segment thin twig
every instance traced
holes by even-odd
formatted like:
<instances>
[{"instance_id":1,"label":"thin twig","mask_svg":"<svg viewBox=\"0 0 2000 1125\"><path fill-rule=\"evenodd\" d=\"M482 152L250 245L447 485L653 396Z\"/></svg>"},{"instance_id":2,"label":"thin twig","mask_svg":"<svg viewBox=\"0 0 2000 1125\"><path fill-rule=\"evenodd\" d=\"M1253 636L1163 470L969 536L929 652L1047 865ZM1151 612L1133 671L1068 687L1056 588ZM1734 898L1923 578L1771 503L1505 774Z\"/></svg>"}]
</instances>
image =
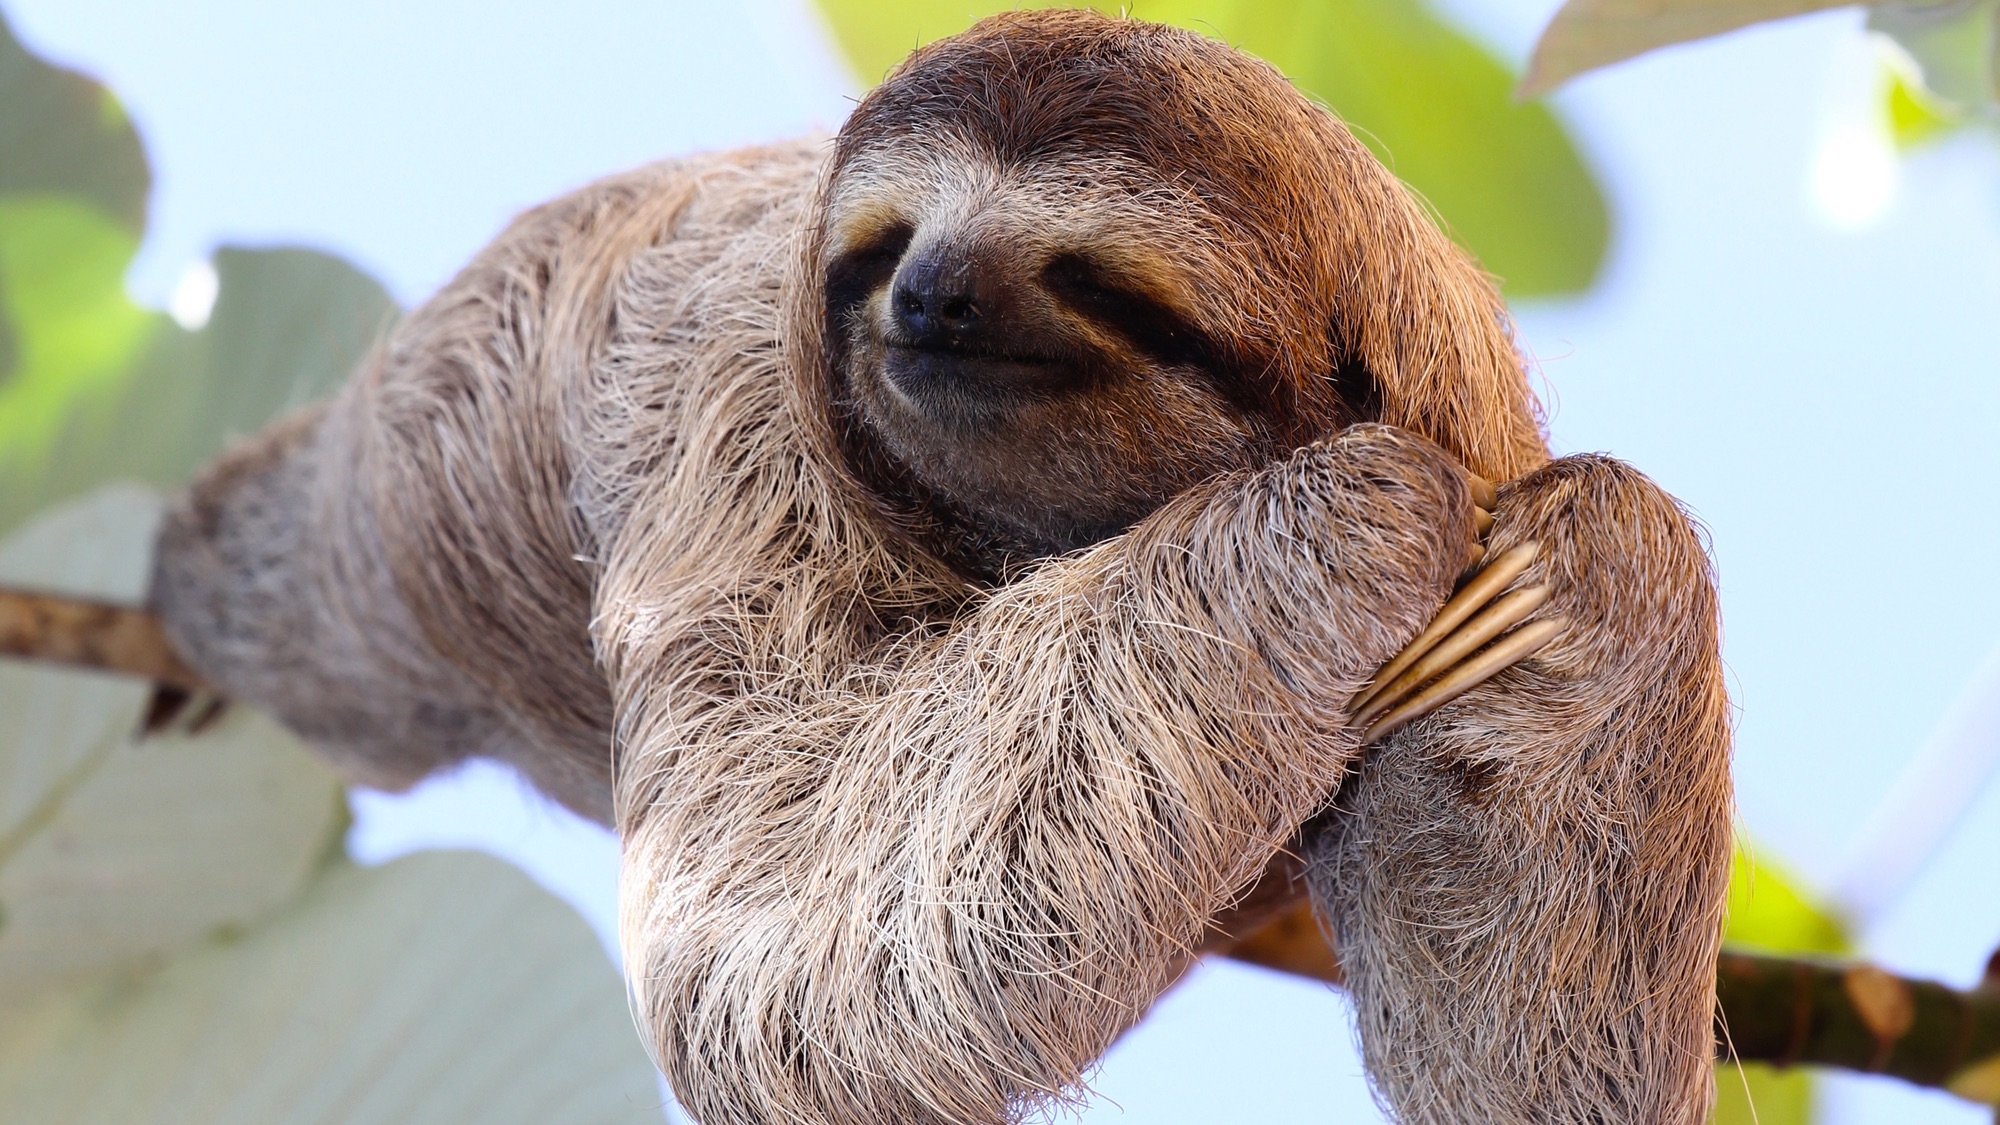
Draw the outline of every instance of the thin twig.
<instances>
[{"instance_id":1,"label":"thin twig","mask_svg":"<svg viewBox=\"0 0 2000 1125\"><path fill-rule=\"evenodd\" d=\"M157 616L142 609L71 597L0 588L0 655L132 675L192 693L208 693L212 690L184 663L168 641Z\"/></svg>"}]
</instances>

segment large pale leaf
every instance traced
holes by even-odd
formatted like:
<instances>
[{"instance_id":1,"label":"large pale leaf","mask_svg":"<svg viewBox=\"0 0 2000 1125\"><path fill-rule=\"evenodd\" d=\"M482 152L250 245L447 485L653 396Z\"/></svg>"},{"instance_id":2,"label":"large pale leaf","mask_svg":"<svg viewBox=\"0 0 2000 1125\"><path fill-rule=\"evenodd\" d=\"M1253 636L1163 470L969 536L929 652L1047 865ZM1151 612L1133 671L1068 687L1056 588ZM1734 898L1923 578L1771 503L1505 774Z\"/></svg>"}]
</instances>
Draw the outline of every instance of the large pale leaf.
<instances>
[{"instance_id":1,"label":"large pale leaf","mask_svg":"<svg viewBox=\"0 0 2000 1125\"><path fill-rule=\"evenodd\" d=\"M463 853L428 853L373 870L337 865L293 909L235 941L217 941L188 951L155 974L74 989L0 1025L0 1080L12 1119L48 1125L266 1125L363 1123L525 1125L659 1122L661 1098L632 1028L620 984L584 923L526 878L495 859Z\"/></svg>"},{"instance_id":2,"label":"large pale leaf","mask_svg":"<svg viewBox=\"0 0 2000 1125\"><path fill-rule=\"evenodd\" d=\"M92 755L102 756L138 724L147 693L146 685L119 677L87 674L0 658L0 856L23 830L22 825ZM0 585L138 603L146 587L152 537L160 509L157 498L140 488L119 488L41 516L0 542ZM6 940L5 922L0 920L0 947Z\"/></svg>"},{"instance_id":3,"label":"large pale leaf","mask_svg":"<svg viewBox=\"0 0 2000 1125\"><path fill-rule=\"evenodd\" d=\"M0 1023L25 996L103 968L138 963L214 933L251 924L295 896L336 845L345 819L343 794L334 775L267 719L240 709L203 734L133 740L147 686L109 676L0 661L0 927ZM143 587L158 501L125 487L43 516L0 546L0 582L134 601Z\"/></svg>"},{"instance_id":4,"label":"large pale leaf","mask_svg":"<svg viewBox=\"0 0 2000 1125\"><path fill-rule=\"evenodd\" d=\"M1417 0L1164 0L1132 9L1134 14L1216 35L1276 64L1304 89L1328 103L1433 206L1453 233L1518 297L1577 291L1590 283L1603 255L1610 223L1601 194L1571 141L1546 107L1513 100L1513 77L1499 61L1437 18ZM820 0L840 45L863 80L872 83L919 43L957 32L982 16L1016 5L946 0Z\"/></svg>"},{"instance_id":5,"label":"large pale leaf","mask_svg":"<svg viewBox=\"0 0 2000 1125\"><path fill-rule=\"evenodd\" d=\"M1850 942L1844 925L1836 916L1815 904L1809 894L1774 859L1740 848L1732 858L1725 942L1772 952L1837 954L1848 951ZM1813 1120L1814 1088L1810 1074L1797 1070L1780 1071L1763 1064L1738 1065L1724 1062L1716 1065L1717 1097L1714 1125L1808 1125Z\"/></svg>"},{"instance_id":6,"label":"large pale leaf","mask_svg":"<svg viewBox=\"0 0 2000 1125\"><path fill-rule=\"evenodd\" d=\"M1521 88L1524 94L1540 94L1581 73L1664 46L1705 38L1757 23L1833 8L1852 6L1854 0L1567 0L1554 16L1537 43Z\"/></svg>"}]
</instances>

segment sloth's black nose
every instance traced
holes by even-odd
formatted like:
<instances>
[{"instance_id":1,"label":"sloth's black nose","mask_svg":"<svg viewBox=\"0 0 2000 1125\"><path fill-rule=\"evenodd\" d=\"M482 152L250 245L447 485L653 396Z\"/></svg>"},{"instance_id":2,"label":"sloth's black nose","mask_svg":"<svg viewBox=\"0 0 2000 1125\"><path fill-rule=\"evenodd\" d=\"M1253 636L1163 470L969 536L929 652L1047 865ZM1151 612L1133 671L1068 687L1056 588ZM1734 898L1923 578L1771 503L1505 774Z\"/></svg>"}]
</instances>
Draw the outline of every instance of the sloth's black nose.
<instances>
[{"instance_id":1,"label":"sloth's black nose","mask_svg":"<svg viewBox=\"0 0 2000 1125\"><path fill-rule=\"evenodd\" d=\"M967 256L946 250L917 253L904 263L895 276L890 297L897 328L909 346L927 350L948 350L977 347L994 294L982 291L993 288L989 280L983 285L982 270Z\"/></svg>"}]
</instances>

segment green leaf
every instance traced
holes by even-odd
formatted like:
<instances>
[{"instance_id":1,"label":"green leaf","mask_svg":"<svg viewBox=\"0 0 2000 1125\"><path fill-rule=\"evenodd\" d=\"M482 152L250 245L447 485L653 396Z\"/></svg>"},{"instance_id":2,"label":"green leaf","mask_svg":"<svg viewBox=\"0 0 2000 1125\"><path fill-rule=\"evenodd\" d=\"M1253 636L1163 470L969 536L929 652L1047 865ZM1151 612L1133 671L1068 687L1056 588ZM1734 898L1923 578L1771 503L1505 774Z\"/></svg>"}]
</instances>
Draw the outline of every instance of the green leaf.
<instances>
[{"instance_id":1,"label":"green leaf","mask_svg":"<svg viewBox=\"0 0 2000 1125\"><path fill-rule=\"evenodd\" d=\"M863 85L873 86L883 79L893 67L918 46L960 32L984 17L1019 7L1036 8L1054 6L1046 4L1015 4L985 0L971 0L961 3L938 0L819 0L819 6L826 16L837 43Z\"/></svg>"},{"instance_id":2,"label":"green leaf","mask_svg":"<svg viewBox=\"0 0 2000 1125\"><path fill-rule=\"evenodd\" d=\"M121 278L137 246L137 236L82 198L57 195L0 197L0 322L8 325L8 353L0 360L0 460L30 461L46 456L55 439L54 430L77 400L107 394L125 378L150 338L166 324L165 319L131 303Z\"/></svg>"},{"instance_id":3,"label":"green leaf","mask_svg":"<svg viewBox=\"0 0 2000 1125\"><path fill-rule=\"evenodd\" d=\"M1513 78L1502 63L1413 0L1165 0L1135 9L1136 14L1218 36L1278 65L1306 91L1330 105L1436 210L1449 230L1502 279L1508 296L1516 298L1578 291L1591 284L1608 240L1609 215L1597 185L1565 131L1545 106L1513 101ZM872 83L919 43L957 32L983 16L1014 5L949 3L942 0L820 0L838 41L859 76Z\"/></svg>"},{"instance_id":4,"label":"green leaf","mask_svg":"<svg viewBox=\"0 0 2000 1125\"><path fill-rule=\"evenodd\" d=\"M1435 208L1449 230L1497 276L1513 299L1587 289L1601 261L1610 229L1606 205L1578 152L1546 106L1513 100L1514 76L1496 59L1411 0L1238 0L1215 25L1230 40L1271 62L1342 115L1389 166ZM1160 9L1177 23L1200 28L1206 11L1222 16L1224 6L1181 0Z\"/></svg>"},{"instance_id":5,"label":"green leaf","mask_svg":"<svg viewBox=\"0 0 2000 1125\"><path fill-rule=\"evenodd\" d=\"M222 284L213 316L198 333L130 301L121 279L141 236L148 180L142 148L123 112L100 86L31 57L0 23L0 480L0 532L48 504L122 478L178 486L236 436L251 433L279 413L332 390L365 354L394 315L394 305L379 285L337 259L305 250L222 250L214 262Z\"/></svg>"},{"instance_id":6,"label":"green leaf","mask_svg":"<svg viewBox=\"0 0 2000 1125\"><path fill-rule=\"evenodd\" d=\"M50 1125L133 1125L163 1122L245 1125L369 1123L523 1125L659 1122L661 1098L630 1022L621 985L585 925L558 902L500 861L464 853L428 853L372 870L338 864L293 908L238 940L219 940L187 951L155 974L75 988L0 1024L0 1081L12 1118Z\"/></svg>"},{"instance_id":7,"label":"green leaf","mask_svg":"<svg viewBox=\"0 0 2000 1125\"><path fill-rule=\"evenodd\" d=\"M1816 904L1779 862L1744 847L1733 853L1724 938L1726 943L1774 952L1840 954L1848 951L1852 942L1841 919ZM1717 1125L1807 1125L1813 1119L1814 1089L1810 1074L1795 1070L1781 1071L1764 1064L1716 1064L1717 1100L1712 1121Z\"/></svg>"},{"instance_id":8,"label":"green leaf","mask_svg":"<svg viewBox=\"0 0 2000 1125\"><path fill-rule=\"evenodd\" d=\"M1811 1075L1799 1070L1780 1070L1761 1063L1742 1064L1719 1062L1715 1066L1717 1096L1711 1119L1712 1125L1809 1125L1814 1119L1815 1093Z\"/></svg>"},{"instance_id":9,"label":"green leaf","mask_svg":"<svg viewBox=\"0 0 2000 1125\"><path fill-rule=\"evenodd\" d=\"M1757 23L1828 9L1851 6L1854 0L1566 0L1545 29L1536 46L1521 91L1527 95L1542 94L1576 75L1665 46L1709 37Z\"/></svg>"},{"instance_id":10,"label":"green leaf","mask_svg":"<svg viewBox=\"0 0 2000 1125\"><path fill-rule=\"evenodd\" d=\"M2000 0L1981 0L1973 3L1915 7L1885 5L1870 8L1868 27L1890 37L1917 64L1916 87L1930 95L1929 106L1940 118L1960 117L2000 102Z\"/></svg>"},{"instance_id":11,"label":"green leaf","mask_svg":"<svg viewBox=\"0 0 2000 1125\"><path fill-rule=\"evenodd\" d=\"M135 965L219 932L249 925L295 897L338 843L345 821L344 793L334 775L268 719L239 708L206 733L133 740L147 685L103 675L8 662L0 665L0 700L7 718L0 734L0 1013L45 989L112 967ZM159 503L138 490L121 487L47 515L0 545L0 582L133 601L145 582Z\"/></svg>"},{"instance_id":12,"label":"green leaf","mask_svg":"<svg viewBox=\"0 0 2000 1125\"><path fill-rule=\"evenodd\" d=\"M187 332L158 315L146 350L115 386L66 399L67 412L43 442L11 450L0 440L0 472L8 476L9 488L0 495L0 530L48 503L124 478L168 487L181 484L234 438L250 434L279 414L334 391L380 338L395 315L394 303L376 282L334 257L302 249L248 250L225 248L214 259L221 286L210 320L199 332Z\"/></svg>"},{"instance_id":13,"label":"green leaf","mask_svg":"<svg viewBox=\"0 0 2000 1125\"><path fill-rule=\"evenodd\" d=\"M1967 120L1967 115L1939 97L1925 86L1920 75L1891 67L1884 93L1885 113L1898 148L1907 150L1947 133Z\"/></svg>"},{"instance_id":14,"label":"green leaf","mask_svg":"<svg viewBox=\"0 0 2000 1125\"><path fill-rule=\"evenodd\" d=\"M1852 948L1846 925L1835 915L1815 903L1783 865L1770 857L1741 847L1733 854L1724 939L1726 943L1778 953L1846 953Z\"/></svg>"},{"instance_id":15,"label":"green leaf","mask_svg":"<svg viewBox=\"0 0 2000 1125\"><path fill-rule=\"evenodd\" d=\"M121 279L144 224L149 175L140 141L117 103L98 83L37 60L22 47L0 17L0 466L47 446L49 431L70 397L103 388L127 368L145 342L152 318L125 298Z\"/></svg>"},{"instance_id":16,"label":"green leaf","mask_svg":"<svg viewBox=\"0 0 2000 1125\"><path fill-rule=\"evenodd\" d=\"M0 195L55 194L74 197L115 220L134 236L143 228L150 175L138 136L118 103L102 86L84 76L46 64L25 50L0 15L0 155Z\"/></svg>"}]
</instances>

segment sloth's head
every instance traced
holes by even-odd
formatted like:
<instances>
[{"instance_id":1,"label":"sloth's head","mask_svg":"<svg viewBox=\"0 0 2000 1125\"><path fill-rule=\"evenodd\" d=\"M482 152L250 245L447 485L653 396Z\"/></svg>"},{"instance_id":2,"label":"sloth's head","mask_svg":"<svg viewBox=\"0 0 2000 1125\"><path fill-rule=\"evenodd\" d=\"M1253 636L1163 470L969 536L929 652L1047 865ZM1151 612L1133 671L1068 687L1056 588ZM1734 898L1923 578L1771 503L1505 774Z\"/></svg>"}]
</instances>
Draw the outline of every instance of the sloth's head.
<instances>
[{"instance_id":1,"label":"sloth's head","mask_svg":"<svg viewBox=\"0 0 2000 1125\"><path fill-rule=\"evenodd\" d=\"M1492 286L1432 228L1398 185L1328 112L1310 103L1270 66L1193 32L1079 11L1004 14L918 52L859 105L839 135L809 248L806 309L827 403L849 461L895 516L940 530L971 569L995 574L1024 559L1072 549L1119 532L1186 488L1227 469L1256 465L1354 421L1390 415L1425 389L1392 335L1454 333L1503 351L1504 377L1522 383ZM1443 285L1400 277L1414 269L1442 276Z\"/></svg>"}]
</instances>

